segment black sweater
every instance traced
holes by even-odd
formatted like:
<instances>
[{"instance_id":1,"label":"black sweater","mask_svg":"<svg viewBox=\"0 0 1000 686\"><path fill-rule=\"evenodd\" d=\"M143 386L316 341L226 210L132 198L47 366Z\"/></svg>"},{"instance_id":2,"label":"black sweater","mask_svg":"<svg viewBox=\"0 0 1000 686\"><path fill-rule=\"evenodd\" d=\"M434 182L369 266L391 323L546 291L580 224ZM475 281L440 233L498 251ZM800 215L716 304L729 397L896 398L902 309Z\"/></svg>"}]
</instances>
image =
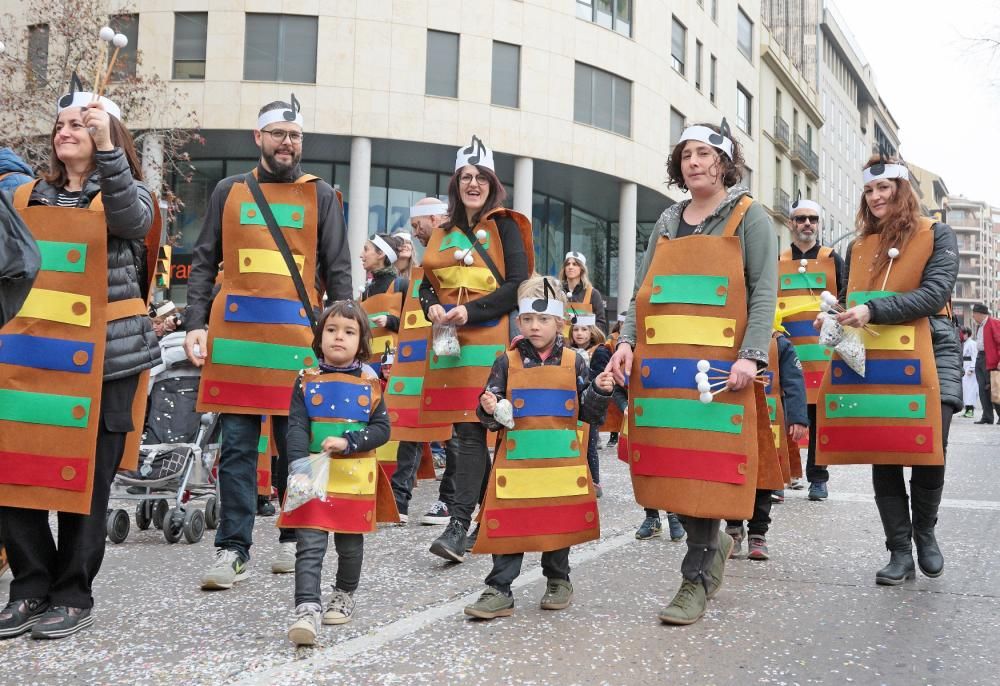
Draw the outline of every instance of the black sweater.
<instances>
[{"instance_id":1,"label":"black sweater","mask_svg":"<svg viewBox=\"0 0 1000 686\"><path fill-rule=\"evenodd\" d=\"M243 182L244 173L225 178L217 184L211 196L200 235L195 245L188 283L187 303L184 320L187 331L206 327L212 302L212 290L222 258L222 215L232 184ZM334 189L325 181L315 180L318 210L318 234L316 284L318 291L321 280L325 284L327 297L331 300L349 299L353 296L351 280L351 264L344 217ZM257 177L261 184L287 182L274 176L258 164ZM296 170L292 178L299 176L302 170Z\"/></svg>"},{"instance_id":2,"label":"black sweater","mask_svg":"<svg viewBox=\"0 0 1000 686\"><path fill-rule=\"evenodd\" d=\"M465 304L468 314L468 324L479 324L505 316L517 308L517 288L528 276L528 262L524 244L517 223L507 215L499 215L494 217L499 231L505 266L504 280L497 290ZM441 304L428 278L424 278L421 282L419 293L421 305L426 315L431 306ZM475 240L472 230L461 227L471 240Z\"/></svg>"},{"instance_id":3,"label":"black sweater","mask_svg":"<svg viewBox=\"0 0 1000 686\"><path fill-rule=\"evenodd\" d=\"M289 462L308 457L311 438L311 426L302 388L302 374L301 371L294 385L289 412L286 446ZM343 437L348 441L348 447L343 456L375 450L389 440L390 424L384 400L381 398L371 414L366 429L346 432ZM309 382L322 381L327 374L321 374L309 378ZM358 369L345 373L361 379L362 370ZM372 378L370 383L379 384L378 379Z\"/></svg>"}]
</instances>

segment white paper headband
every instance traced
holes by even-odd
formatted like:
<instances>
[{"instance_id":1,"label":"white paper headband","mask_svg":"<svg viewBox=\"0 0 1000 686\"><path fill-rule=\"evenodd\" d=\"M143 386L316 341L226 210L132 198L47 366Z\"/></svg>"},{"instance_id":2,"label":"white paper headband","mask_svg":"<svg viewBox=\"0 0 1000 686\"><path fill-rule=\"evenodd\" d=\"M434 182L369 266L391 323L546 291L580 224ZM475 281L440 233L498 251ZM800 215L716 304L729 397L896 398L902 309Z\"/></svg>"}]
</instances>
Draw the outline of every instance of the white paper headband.
<instances>
[{"instance_id":1,"label":"white paper headband","mask_svg":"<svg viewBox=\"0 0 1000 686\"><path fill-rule=\"evenodd\" d=\"M564 259L564 263L570 259L572 259L578 262L583 266L586 267L587 262L586 258L583 254L574 251L570 251L566 253Z\"/></svg>"},{"instance_id":2,"label":"white paper headband","mask_svg":"<svg viewBox=\"0 0 1000 686\"><path fill-rule=\"evenodd\" d=\"M909 175L907 168L903 164L889 163L885 164L881 163L877 163L863 170L863 179L865 184L881 179L900 179L909 180Z\"/></svg>"},{"instance_id":3,"label":"white paper headband","mask_svg":"<svg viewBox=\"0 0 1000 686\"><path fill-rule=\"evenodd\" d=\"M381 236L375 235L370 240L376 247L382 251L386 258L388 258L390 265L396 262L398 258L396 251L390 246L388 242L384 240Z\"/></svg>"},{"instance_id":4,"label":"white paper headband","mask_svg":"<svg viewBox=\"0 0 1000 686\"><path fill-rule=\"evenodd\" d=\"M541 314L550 315L559 318L563 318L565 314L565 309L562 302L553 298L527 298L519 300L519 314Z\"/></svg>"},{"instance_id":5,"label":"white paper headband","mask_svg":"<svg viewBox=\"0 0 1000 686\"><path fill-rule=\"evenodd\" d=\"M296 124L304 129L304 122L301 112L301 105L294 94L291 95L291 107L288 109L279 109L271 110L260 115L257 122L257 129L262 130L269 124L281 122Z\"/></svg>"},{"instance_id":6,"label":"white paper headband","mask_svg":"<svg viewBox=\"0 0 1000 686\"><path fill-rule=\"evenodd\" d=\"M596 326L596 315L592 314L576 314L572 321L573 326Z\"/></svg>"},{"instance_id":7,"label":"white paper headband","mask_svg":"<svg viewBox=\"0 0 1000 686\"><path fill-rule=\"evenodd\" d=\"M620 322L624 323L626 321L627 317L627 313L620 313L617 317L617 321Z\"/></svg>"},{"instance_id":8,"label":"white paper headband","mask_svg":"<svg viewBox=\"0 0 1000 686\"><path fill-rule=\"evenodd\" d=\"M705 126L696 125L688 127L684 130L678 142L678 145L690 140L702 142L718 149L726 154L731 160L733 156L733 143L731 139Z\"/></svg>"},{"instance_id":9,"label":"white paper headband","mask_svg":"<svg viewBox=\"0 0 1000 686\"><path fill-rule=\"evenodd\" d=\"M473 135L472 139L469 146L459 149L457 153L455 170L456 172L466 165L472 165L485 167L495 172L494 158L493 153L477 136Z\"/></svg>"},{"instance_id":10,"label":"white paper headband","mask_svg":"<svg viewBox=\"0 0 1000 686\"><path fill-rule=\"evenodd\" d=\"M799 210L811 210L819 215L821 212L821 208L819 204L812 200L803 198L794 201L791 207L792 214Z\"/></svg>"},{"instance_id":11,"label":"white paper headband","mask_svg":"<svg viewBox=\"0 0 1000 686\"><path fill-rule=\"evenodd\" d=\"M86 107L94 101L94 93L83 91L75 91L74 93L65 95L60 98L57 104L57 116L65 110L74 107ZM121 121L121 111L118 105L106 97L102 96L96 100L102 104L106 112Z\"/></svg>"},{"instance_id":12,"label":"white paper headband","mask_svg":"<svg viewBox=\"0 0 1000 686\"><path fill-rule=\"evenodd\" d=\"M408 232L401 231L397 231L392 234L394 237L398 237L407 242L412 243L412 235Z\"/></svg>"},{"instance_id":13,"label":"white paper headband","mask_svg":"<svg viewBox=\"0 0 1000 686\"><path fill-rule=\"evenodd\" d=\"M448 207L446 203L440 202L442 203L429 203L422 205L416 205L410 208L410 218L425 216L444 215L448 215Z\"/></svg>"}]
</instances>

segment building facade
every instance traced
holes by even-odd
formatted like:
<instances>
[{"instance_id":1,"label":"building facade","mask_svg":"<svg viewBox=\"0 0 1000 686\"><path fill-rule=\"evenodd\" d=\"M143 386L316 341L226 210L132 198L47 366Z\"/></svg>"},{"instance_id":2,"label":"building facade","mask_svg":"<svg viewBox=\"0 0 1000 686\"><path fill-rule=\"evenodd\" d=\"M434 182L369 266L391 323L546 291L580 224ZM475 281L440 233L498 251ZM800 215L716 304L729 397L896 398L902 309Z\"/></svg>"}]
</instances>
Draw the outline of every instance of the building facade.
<instances>
[{"instance_id":1,"label":"building facade","mask_svg":"<svg viewBox=\"0 0 1000 686\"><path fill-rule=\"evenodd\" d=\"M958 196L948 196L946 203L945 221L955 230L959 251L959 272L953 299L953 309L960 322L972 326L972 305L983 302L994 314L1000 305L998 287L1000 271L996 224L1000 218L1000 211L986 202L971 200Z\"/></svg>"}]
</instances>

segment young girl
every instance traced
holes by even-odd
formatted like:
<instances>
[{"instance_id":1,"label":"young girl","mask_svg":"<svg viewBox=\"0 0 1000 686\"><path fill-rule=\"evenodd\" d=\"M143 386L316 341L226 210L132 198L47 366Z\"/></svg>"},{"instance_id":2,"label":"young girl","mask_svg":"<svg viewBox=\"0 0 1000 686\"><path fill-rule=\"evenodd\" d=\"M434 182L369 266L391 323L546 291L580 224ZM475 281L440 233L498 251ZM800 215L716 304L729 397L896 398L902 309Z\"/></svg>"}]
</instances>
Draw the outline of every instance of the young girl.
<instances>
[{"instance_id":1,"label":"young girl","mask_svg":"<svg viewBox=\"0 0 1000 686\"><path fill-rule=\"evenodd\" d=\"M596 316L592 314L584 314L575 316L571 330L572 346L588 365L590 370L590 379L593 383L599 374L603 372L610 358L610 351L604 346L605 336L596 325ZM603 490L600 484L600 474L598 454L598 447L600 428L600 424L591 424L589 430L588 452L587 457L589 467L591 471L597 498L603 497Z\"/></svg>"},{"instance_id":2,"label":"young girl","mask_svg":"<svg viewBox=\"0 0 1000 686\"><path fill-rule=\"evenodd\" d=\"M363 362L371 355L371 333L367 317L358 302L343 300L332 303L321 316L312 347L321 361L318 368L303 370L294 386L290 408L287 442L291 479L295 479L295 463L314 453L327 453L330 458L326 497L309 501L294 510L283 512L277 526L296 528L297 542L295 573L295 619L287 635L295 645L313 645L320 623L334 625L350 622L355 606L353 594L359 584L363 555L363 534L375 531L376 521L398 521L387 481L376 463L375 449L389 440L390 426L377 377ZM333 532L338 558L337 580L326 610L322 611L320 585L329 532Z\"/></svg>"}]
</instances>

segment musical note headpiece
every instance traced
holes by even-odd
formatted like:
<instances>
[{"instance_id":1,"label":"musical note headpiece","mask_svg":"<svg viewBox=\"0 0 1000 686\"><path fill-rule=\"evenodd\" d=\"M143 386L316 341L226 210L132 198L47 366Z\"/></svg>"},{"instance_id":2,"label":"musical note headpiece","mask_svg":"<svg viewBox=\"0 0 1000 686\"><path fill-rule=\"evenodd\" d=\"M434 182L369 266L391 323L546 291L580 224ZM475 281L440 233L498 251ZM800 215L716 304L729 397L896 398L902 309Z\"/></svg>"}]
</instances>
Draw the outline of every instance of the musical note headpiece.
<instances>
[{"instance_id":1,"label":"musical note headpiece","mask_svg":"<svg viewBox=\"0 0 1000 686\"><path fill-rule=\"evenodd\" d=\"M398 255L391 245L380 236L375 234L370 240L384 255L388 260L391 265L398 260Z\"/></svg>"},{"instance_id":2,"label":"musical note headpiece","mask_svg":"<svg viewBox=\"0 0 1000 686\"><path fill-rule=\"evenodd\" d=\"M291 105L290 109L277 109L268 111L260 115L258 119L256 129L263 130L267 125L278 122L295 123L304 129L304 122L301 112L301 105L293 92L291 95Z\"/></svg>"},{"instance_id":3,"label":"musical note headpiece","mask_svg":"<svg viewBox=\"0 0 1000 686\"><path fill-rule=\"evenodd\" d=\"M901 163L891 163L887 162L888 155L883 143L879 142L879 153L880 161L863 170L863 183L867 184L873 181L881 179L899 179L908 180L909 176L908 169Z\"/></svg>"},{"instance_id":4,"label":"musical note headpiece","mask_svg":"<svg viewBox=\"0 0 1000 686\"><path fill-rule=\"evenodd\" d=\"M488 148L484 144L476 135L473 135L470 145L459 149L457 153L455 171L459 170L466 165L472 165L485 167L495 172L494 157L493 152Z\"/></svg>"},{"instance_id":5,"label":"musical note headpiece","mask_svg":"<svg viewBox=\"0 0 1000 686\"><path fill-rule=\"evenodd\" d=\"M581 313L575 315L572 320L572 326L596 326L596 314Z\"/></svg>"},{"instance_id":6,"label":"musical note headpiece","mask_svg":"<svg viewBox=\"0 0 1000 686\"><path fill-rule=\"evenodd\" d=\"M557 298L552 286L548 277L543 279L543 297L539 298L524 298L519 301L519 314L541 314L550 315L562 319L565 315L565 308L563 302Z\"/></svg>"},{"instance_id":7,"label":"musical note headpiece","mask_svg":"<svg viewBox=\"0 0 1000 686\"><path fill-rule=\"evenodd\" d=\"M682 133L677 143L679 145L690 140L699 141L714 147L724 153L731 159L733 158L733 147L732 134L729 126L727 120L723 118L719 128L721 133L717 133L707 126L697 125L687 127Z\"/></svg>"},{"instance_id":8,"label":"musical note headpiece","mask_svg":"<svg viewBox=\"0 0 1000 686\"><path fill-rule=\"evenodd\" d=\"M69 92L58 99L57 104L57 116L67 109L72 107L83 108L96 101L102 104L106 112L121 121L121 111L118 105L105 96L95 97L94 93L83 90L81 81L75 70L71 76Z\"/></svg>"},{"instance_id":9,"label":"musical note headpiece","mask_svg":"<svg viewBox=\"0 0 1000 686\"><path fill-rule=\"evenodd\" d=\"M564 263L570 259L572 259L580 263L583 267L587 267L587 261L585 256L581 253L574 251L570 251L566 253L564 259Z\"/></svg>"},{"instance_id":10,"label":"musical note headpiece","mask_svg":"<svg viewBox=\"0 0 1000 686\"><path fill-rule=\"evenodd\" d=\"M820 205L813 200L802 198L801 190L799 190L796 198L791 205L791 209L793 216L796 211L805 209L814 211L818 216L821 212Z\"/></svg>"}]
</instances>

